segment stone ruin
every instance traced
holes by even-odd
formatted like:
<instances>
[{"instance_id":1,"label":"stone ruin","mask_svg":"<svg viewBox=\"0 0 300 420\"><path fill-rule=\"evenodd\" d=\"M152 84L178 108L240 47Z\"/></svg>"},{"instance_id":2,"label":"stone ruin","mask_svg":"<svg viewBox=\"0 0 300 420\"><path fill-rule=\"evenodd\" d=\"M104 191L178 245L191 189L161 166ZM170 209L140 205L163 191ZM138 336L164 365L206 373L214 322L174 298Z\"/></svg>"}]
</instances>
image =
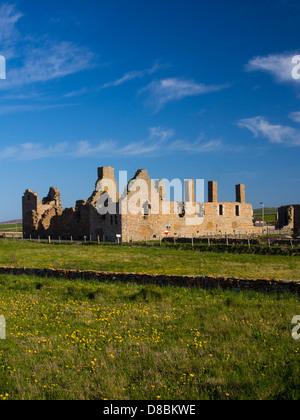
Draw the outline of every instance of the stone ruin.
<instances>
[{"instance_id":1,"label":"stone ruin","mask_svg":"<svg viewBox=\"0 0 300 420\"><path fill-rule=\"evenodd\" d=\"M300 205L287 205L285 206L281 206L278 210L278 226L280 230L281 233L291 234L300 236Z\"/></svg>"},{"instance_id":2,"label":"stone ruin","mask_svg":"<svg viewBox=\"0 0 300 420\"><path fill-rule=\"evenodd\" d=\"M168 201L165 182L159 180L153 183L145 169L138 170L135 176L130 180L122 195L118 191L118 185L112 167L100 167L98 171L98 177L95 188L91 196L86 200L78 200L73 208L63 208L59 190L51 186L47 196L41 200L36 192L27 189L22 198L23 216L23 238L46 239L50 237L54 239L81 240L85 237L92 240L109 241L115 242L117 237L123 242L159 239L165 236L166 232L172 237L196 237L238 234L246 235L257 234L262 231L254 226L252 205L246 203L245 194L245 186L241 184L236 185L236 202L218 202L218 187L216 182L212 181L208 183L208 202L198 204L195 200L195 180L184 181L184 201ZM130 210L131 203L141 211L135 212Z\"/></svg>"}]
</instances>

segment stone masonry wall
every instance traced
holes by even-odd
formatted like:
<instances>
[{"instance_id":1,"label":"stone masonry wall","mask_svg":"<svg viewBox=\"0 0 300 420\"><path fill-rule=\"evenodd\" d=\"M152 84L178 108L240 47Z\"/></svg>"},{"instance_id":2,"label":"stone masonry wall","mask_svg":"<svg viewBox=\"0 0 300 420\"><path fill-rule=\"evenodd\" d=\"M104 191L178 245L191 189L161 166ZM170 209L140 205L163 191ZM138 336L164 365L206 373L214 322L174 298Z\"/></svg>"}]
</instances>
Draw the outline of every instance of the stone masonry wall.
<instances>
[{"instance_id":1,"label":"stone masonry wall","mask_svg":"<svg viewBox=\"0 0 300 420\"><path fill-rule=\"evenodd\" d=\"M163 237L165 232L168 228L170 236L186 237L223 234L258 234L261 230L253 226L253 216L252 205L245 203L245 186L241 184L236 186L236 202L218 202L217 182L213 181L209 182L209 201L205 203L195 203L195 185L193 180L185 181L183 202L175 201L168 201L166 197L166 186L163 181L152 182L146 170L142 169L137 171L135 175L129 182L122 196L119 196L117 182L114 175L114 169L110 167L103 167L98 169L98 179L93 192L89 199L77 201L75 207L63 209L61 203L59 191L55 187L50 188L48 196L41 201L36 193L28 189L23 196L23 238L44 239L48 237L66 239L82 240L84 236L96 240L116 241L116 236L120 234L123 241L131 241L148 240ZM108 208L114 211L107 213Z\"/></svg>"},{"instance_id":2,"label":"stone masonry wall","mask_svg":"<svg viewBox=\"0 0 300 420\"><path fill-rule=\"evenodd\" d=\"M281 230L281 232L294 233L296 235L300 235L300 205L290 205L286 206L283 206L278 209L278 223Z\"/></svg>"}]
</instances>

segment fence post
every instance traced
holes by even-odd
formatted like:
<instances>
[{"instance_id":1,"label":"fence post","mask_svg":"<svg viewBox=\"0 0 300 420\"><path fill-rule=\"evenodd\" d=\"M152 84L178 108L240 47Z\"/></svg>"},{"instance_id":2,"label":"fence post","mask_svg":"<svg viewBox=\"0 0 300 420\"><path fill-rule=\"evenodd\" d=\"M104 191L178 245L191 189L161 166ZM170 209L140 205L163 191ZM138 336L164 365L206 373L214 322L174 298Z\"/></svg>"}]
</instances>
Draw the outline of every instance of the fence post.
<instances>
[{"instance_id":1,"label":"fence post","mask_svg":"<svg viewBox=\"0 0 300 420\"><path fill-rule=\"evenodd\" d=\"M98 234L97 238L98 246L100 243L100 238Z\"/></svg>"},{"instance_id":2,"label":"fence post","mask_svg":"<svg viewBox=\"0 0 300 420\"><path fill-rule=\"evenodd\" d=\"M52 243L51 242L51 238L52 237L48 236L48 244Z\"/></svg>"}]
</instances>

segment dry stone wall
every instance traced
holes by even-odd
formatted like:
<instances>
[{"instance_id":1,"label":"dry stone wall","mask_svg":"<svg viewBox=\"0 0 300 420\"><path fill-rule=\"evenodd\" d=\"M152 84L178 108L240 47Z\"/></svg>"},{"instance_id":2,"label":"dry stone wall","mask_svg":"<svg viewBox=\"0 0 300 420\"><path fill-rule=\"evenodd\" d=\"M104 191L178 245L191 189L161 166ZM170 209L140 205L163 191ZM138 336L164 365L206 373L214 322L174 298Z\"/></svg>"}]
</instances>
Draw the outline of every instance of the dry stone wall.
<instances>
[{"instance_id":1,"label":"dry stone wall","mask_svg":"<svg viewBox=\"0 0 300 420\"><path fill-rule=\"evenodd\" d=\"M165 286L208 289L216 289L240 291L249 290L253 290L259 292L294 293L300 296L300 281L279 280L267 279L250 279L204 276L188 276L141 274L135 273L121 273L71 270L57 269L22 268L10 267L0 267L0 274L19 275L35 276L43 278L61 278L69 280L81 279L82 280L97 280L100 282L111 282L134 283L142 285L153 284L159 286Z\"/></svg>"}]
</instances>

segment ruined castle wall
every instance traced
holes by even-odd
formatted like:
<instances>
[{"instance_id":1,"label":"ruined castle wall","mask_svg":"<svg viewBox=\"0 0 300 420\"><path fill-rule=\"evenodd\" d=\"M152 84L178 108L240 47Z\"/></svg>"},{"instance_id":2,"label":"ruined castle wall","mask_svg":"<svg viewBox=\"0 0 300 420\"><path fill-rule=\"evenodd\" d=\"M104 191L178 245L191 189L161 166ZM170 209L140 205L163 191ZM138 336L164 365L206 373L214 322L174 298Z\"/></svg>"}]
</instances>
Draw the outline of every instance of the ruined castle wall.
<instances>
[{"instance_id":1,"label":"ruined castle wall","mask_svg":"<svg viewBox=\"0 0 300 420\"><path fill-rule=\"evenodd\" d=\"M291 233L293 233L297 235L300 235L300 205L290 205L286 206L283 206L278 209L278 220L279 228L280 228L282 232Z\"/></svg>"},{"instance_id":2,"label":"ruined castle wall","mask_svg":"<svg viewBox=\"0 0 300 420\"><path fill-rule=\"evenodd\" d=\"M88 200L89 208L89 221L88 221L90 233L92 240L109 241L114 243L117 239L117 235L121 235L121 218L119 210L119 198L117 181L116 181L114 173L114 168L110 167L106 167L102 168L98 168L98 179L96 183L95 190Z\"/></svg>"},{"instance_id":3,"label":"ruined castle wall","mask_svg":"<svg viewBox=\"0 0 300 420\"><path fill-rule=\"evenodd\" d=\"M81 240L85 237L94 240L116 241L117 235L121 235L123 241L131 241L157 239L164 236L164 232L168 229L171 236L187 237L222 234L250 234L259 232L259 228L254 228L252 206L245 202L245 185L236 185L236 202L218 202L218 196L217 183L213 181L209 182L208 203L195 203L195 182L191 180L184 182L183 202L177 201L167 201L166 196L166 184L162 181L152 182L146 170L138 170L126 188L124 194L119 198L117 183L114 174L114 169L110 167L98 168L98 179L93 192L89 199L77 201L75 207L63 209L61 204L59 191L54 188L50 188L48 196L41 201L36 193L30 190L26 191L23 197L23 225L25 238L46 238L50 236L54 238Z\"/></svg>"},{"instance_id":4,"label":"ruined castle wall","mask_svg":"<svg viewBox=\"0 0 300 420\"><path fill-rule=\"evenodd\" d=\"M51 226L54 218L62 216L63 210L61 203L59 190L51 186L48 196L41 201L39 198L38 194L31 190L27 190L22 198L23 216L23 233L24 237L30 237L28 236L36 237L39 232L47 231Z\"/></svg>"},{"instance_id":5,"label":"ruined castle wall","mask_svg":"<svg viewBox=\"0 0 300 420\"><path fill-rule=\"evenodd\" d=\"M49 236L54 239L64 239L83 240L84 238L103 241L103 240L114 241L118 233L120 233L121 227L120 219L118 215L111 215L107 214L102 216L98 214L97 210L90 203L84 202L74 208L67 208L59 215L55 214L53 209L49 212L43 213L44 208L39 208L43 216L39 217L37 212L31 213L26 213L28 222L24 230L24 238L28 237L45 239ZM34 218L37 218L37 222L34 224ZM47 219L47 223L42 221Z\"/></svg>"},{"instance_id":6,"label":"ruined castle wall","mask_svg":"<svg viewBox=\"0 0 300 420\"><path fill-rule=\"evenodd\" d=\"M90 228L90 233L92 240L96 240L114 242L117 240L117 235L121 235L121 217L117 214L111 214L99 215L97 211L96 211L94 207L90 206L90 218L89 222Z\"/></svg>"},{"instance_id":7,"label":"ruined castle wall","mask_svg":"<svg viewBox=\"0 0 300 420\"><path fill-rule=\"evenodd\" d=\"M169 214L150 215L146 216L142 214L134 216L130 214L123 216L122 225L122 236L124 241L133 240L140 240L160 238L164 237L166 229L170 225L169 235L177 237L191 237L204 236L208 234L214 235L221 234L249 234L258 233L260 230L254 226L252 221L253 213L251 204L231 203L204 203L204 212L203 223L201 223L199 218L192 215L187 215L183 216L177 211L178 203L168 203L173 211ZM220 205L223 210L223 215L220 215ZM237 205L239 209L237 213Z\"/></svg>"},{"instance_id":8,"label":"ruined castle wall","mask_svg":"<svg viewBox=\"0 0 300 420\"><path fill-rule=\"evenodd\" d=\"M156 182L156 187L154 187L147 172L144 170L138 172L130 183L131 190L128 194L128 199L139 200L141 211L138 215L130 212L122 217L122 236L124 241L152 239L164 237L166 229L170 236L186 237L222 234L249 234L258 233L260 230L253 225L253 212L251 204L245 203L245 186L240 184L236 186L236 193L237 201L232 203L226 202L218 202L218 190L217 183L212 181L208 184L208 202L201 205L194 202L195 196L194 181L186 181L184 194L185 202L170 202L166 201L166 188L162 181ZM141 180L146 181L147 188L143 190L138 189ZM133 191L137 191L136 192L133 198ZM166 228L170 225L170 229Z\"/></svg>"},{"instance_id":9,"label":"ruined castle wall","mask_svg":"<svg viewBox=\"0 0 300 420\"><path fill-rule=\"evenodd\" d=\"M296 205L295 207L294 205L294 233L298 235L300 235L300 205Z\"/></svg>"},{"instance_id":10,"label":"ruined castle wall","mask_svg":"<svg viewBox=\"0 0 300 420\"><path fill-rule=\"evenodd\" d=\"M202 233L205 232L218 234L221 233L254 233L258 230L253 226L253 210L251 204L236 202L220 202L216 203L205 203L204 206L205 211L204 222L201 228Z\"/></svg>"}]
</instances>

